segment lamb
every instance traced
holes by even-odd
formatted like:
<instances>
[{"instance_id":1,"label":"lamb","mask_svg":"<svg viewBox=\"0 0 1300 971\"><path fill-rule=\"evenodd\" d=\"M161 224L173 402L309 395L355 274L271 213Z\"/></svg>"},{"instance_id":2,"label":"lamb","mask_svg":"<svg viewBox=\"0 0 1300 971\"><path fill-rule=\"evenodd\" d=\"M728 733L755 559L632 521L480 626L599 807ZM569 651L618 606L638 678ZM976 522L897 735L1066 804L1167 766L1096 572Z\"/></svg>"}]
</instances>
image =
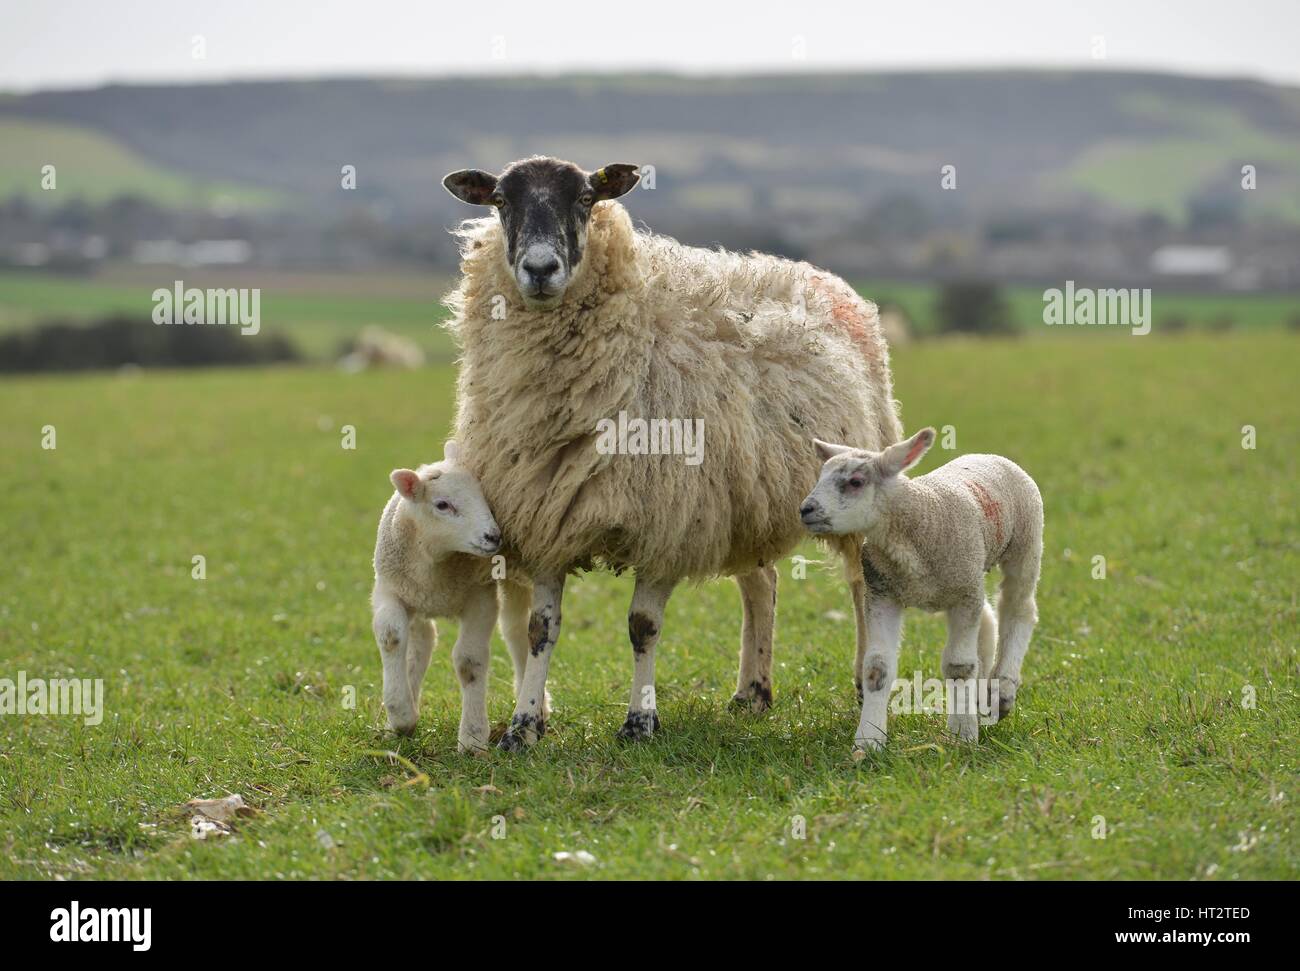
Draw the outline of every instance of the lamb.
<instances>
[{"instance_id":1,"label":"lamb","mask_svg":"<svg viewBox=\"0 0 1300 971\"><path fill-rule=\"evenodd\" d=\"M560 627L563 586L570 571L600 565L636 573L629 620L635 674L622 739L646 739L660 726L654 694L654 659L668 596L681 581L735 576L743 608L739 675L733 701L759 712L771 703L772 638L776 601L776 561L804 536L795 511L821 467L810 438L816 434L882 447L900 438L888 360L875 309L840 279L804 263L688 247L636 229L618 199L637 184L637 167L619 163L588 173L572 163L537 157L512 164L500 175L468 169L447 176L443 184L461 201L495 209L495 215L462 224L462 279L446 301L454 314L447 325L462 349L456 436L502 527L504 551L534 583L527 666L515 713L501 747L511 751L533 743L546 729L539 705ZM704 430L699 458L601 448L601 428L616 420L662 422ZM842 554L855 605L860 653L865 650L865 585L853 537L834 537L829 544Z\"/></svg>"},{"instance_id":2,"label":"lamb","mask_svg":"<svg viewBox=\"0 0 1300 971\"><path fill-rule=\"evenodd\" d=\"M949 710L948 729L964 741L978 741L979 716L974 703L979 680L990 682L997 701L989 715L992 722L1012 711L1021 681L1022 666L1037 617L1035 598L1042 552L1043 504L1036 482L1014 462L996 455L967 455L912 480L901 474L919 461L934 441L932 427L878 453L817 440L816 446L825 463L816 486L800 508L801 519L815 535L863 534L862 562L869 589L869 645L862 677L866 688L855 742L861 749L884 746L888 695L896 677L904 607L947 612L948 634L941 668L959 705ZM985 594L983 577L996 565L1002 570L996 621Z\"/></svg>"},{"instance_id":3,"label":"lamb","mask_svg":"<svg viewBox=\"0 0 1300 971\"><path fill-rule=\"evenodd\" d=\"M476 479L459 464L456 442L447 442L443 462L392 471L390 478L396 490L386 505L378 529L374 560L375 580L372 594L373 630L383 663L383 700L390 729L408 735L417 723L421 685L436 641L435 617L458 618L461 628L451 656L462 692L462 710L458 734L458 750L471 753L487 749L489 734L486 699L490 637L497 620L499 591L503 633L514 664L516 691L520 687L528 648L526 625L531 596L528 586L517 581L495 583L489 559L500 548L501 534Z\"/></svg>"}]
</instances>

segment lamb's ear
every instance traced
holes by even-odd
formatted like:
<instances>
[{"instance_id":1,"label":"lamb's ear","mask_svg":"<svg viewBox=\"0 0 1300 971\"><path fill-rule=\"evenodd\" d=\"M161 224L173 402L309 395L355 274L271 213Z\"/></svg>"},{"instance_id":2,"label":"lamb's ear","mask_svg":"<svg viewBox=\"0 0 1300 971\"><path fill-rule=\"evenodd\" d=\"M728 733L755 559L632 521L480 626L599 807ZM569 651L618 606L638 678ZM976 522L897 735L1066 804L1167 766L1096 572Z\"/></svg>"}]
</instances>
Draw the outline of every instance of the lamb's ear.
<instances>
[{"instance_id":1,"label":"lamb's ear","mask_svg":"<svg viewBox=\"0 0 1300 971\"><path fill-rule=\"evenodd\" d=\"M634 188L640 178L639 167L633 164L615 163L598 169L589 176L589 182L594 192L597 201L618 198Z\"/></svg>"},{"instance_id":2,"label":"lamb's ear","mask_svg":"<svg viewBox=\"0 0 1300 971\"><path fill-rule=\"evenodd\" d=\"M407 469L399 469L391 472L390 479L393 485L404 498L413 499L417 497L422 489L422 483L418 474L414 471Z\"/></svg>"},{"instance_id":3,"label":"lamb's ear","mask_svg":"<svg viewBox=\"0 0 1300 971\"><path fill-rule=\"evenodd\" d=\"M882 473L887 476L896 475L916 465L935 440L936 432L932 427L927 427L918 432L910 438L887 448L881 453L880 462Z\"/></svg>"},{"instance_id":4,"label":"lamb's ear","mask_svg":"<svg viewBox=\"0 0 1300 971\"><path fill-rule=\"evenodd\" d=\"M443 180L444 187L454 196L464 202L475 205L489 205L489 199L496 188L498 180L496 176L481 170L467 169L450 173Z\"/></svg>"},{"instance_id":5,"label":"lamb's ear","mask_svg":"<svg viewBox=\"0 0 1300 971\"><path fill-rule=\"evenodd\" d=\"M850 446L829 443L818 439L813 439L818 456L825 462L838 455L853 451Z\"/></svg>"},{"instance_id":6,"label":"lamb's ear","mask_svg":"<svg viewBox=\"0 0 1300 971\"><path fill-rule=\"evenodd\" d=\"M458 462L460 451L458 444L453 440L448 440L444 446L444 461L454 464Z\"/></svg>"}]
</instances>

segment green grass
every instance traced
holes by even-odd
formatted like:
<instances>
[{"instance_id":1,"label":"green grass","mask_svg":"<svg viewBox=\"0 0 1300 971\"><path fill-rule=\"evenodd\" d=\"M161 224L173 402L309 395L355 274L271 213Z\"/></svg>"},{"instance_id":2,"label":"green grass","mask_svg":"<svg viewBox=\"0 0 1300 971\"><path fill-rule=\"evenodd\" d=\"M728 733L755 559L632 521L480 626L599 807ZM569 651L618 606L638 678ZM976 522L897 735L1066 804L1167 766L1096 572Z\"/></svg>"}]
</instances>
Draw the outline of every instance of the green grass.
<instances>
[{"instance_id":1,"label":"green grass","mask_svg":"<svg viewBox=\"0 0 1300 971\"><path fill-rule=\"evenodd\" d=\"M1300 221L1300 141L1264 131L1230 109L1185 104L1149 94L1128 99L1126 110L1136 118L1162 127L1176 123L1186 134L1172 134L1155 139L1104 140L1084 151L1069 168L1045 178L1043 187L1052 191L1074 188L1133 212L1157 212L1178 223L1186 220L1188 201L1199 189L1212 188L1218 179L1220 188L1240 189L1242 165L1255 164L1259 176L1255 190L1243 192L1243 207L1249 220Z\"/></svg>"},{"instance_id":2,"label":"green grass","mask_svg":"<svg viewBox=\"0 0 1300 971\"><path fill-rule=\"evenodd\" d=\"M455 355L452 343L440 324L448 314L440 302L447 281L430 276L423 297L404 290L392 297L363 284L358 292L328 293L302 286L300 281L278 286L275 278L263 280L255 272L245 278L244 271L233 271L227 279L214 279L212 270L197 274L174 268L139 270L137 280L67 278L27 272L0 273L0 331L29 327L54 318L85 322L112 312L132 315L148 325L153 308L152 293L159 287L171 290L178 277L189 286L260 287L261 334L284 334L308 356L318 360L334 358L342 341L355 335L368 324L414 339L436 360L451 361Z\"/></svg>"},{"instance_id":3,"label":"green grass","mask_svg":"<svg viewBox=\"0 0 1300 971\"><path fill-rule=\"evenodd\" d=\"M286 335L313 360L333 359L341 342L372 324L415 340L434 361L451 362L456 351L440 324L448 314L439 301L451 285L445 278L406 276L378 280L364 275L279 275L247 270L189 272L172 268L111 268L103 278L68 278L30 272L0 272L0 333L55 318L84 322L111 312L131 314L148 323L152 309L152 292L158 287L170 288L179 276L188 286L261 287L261 333ZM1153 296L1153 333L1159 336L1165 324L1178 317L1192 330L1205 330L1225 319L1241 330L1277 330L1300 315L1300 301L1293 295L1252 294L1206 295L1157 291ZM935 334L937 292L933 284L870 280L858 282L857 289L873 300L901 305L919 335ZM1055 338L1069 333L1070 329L1043 326L1043 287L1014 286L1003 288L1015 324L1028 335ZM1098 285L1081 279L1079 286Z\"/></svg>"},{"instance_id":4,"label":"green grass","mask_svg":"<svg viewBox=\"0 0 1300 971\"><path fill-rule=\"evenodd\" d=\"M0 200L19 193L34 201L56 205L77 197L91 203L103 203L123 195L134 195L165 205L205 208L217 204L246 209L266 208L283 201L281 194L257 187L195 179L150 162L108 135L78 126L0 116ZM44 167L53 164L56 178L54 189L46 189L42 181Z\"/></svg>"},{"instance_id":5,"label":"green grass","mask_svg":"<svg viewBox=\"0 0 1300 971\"><path fill-rule=\"evenodd\" d=\"M1294 390L1295 336L1258 334L1217 337L924 344L899 349L893 360L908 427L954 424L960 451L1003 451L1034 473L1046 498L1047 526L1039 626L1016 713L971 749L949 743L938 715L896 717L888 751L857 764L848 756L856 717L850 674L852 631L842 584L829 569L796 581L783 561L773 710L761 717L730 712L740 601L729 581L680 590L669 606L658 671L662 733L639 747L616 744L632 667L624 630L631 580L596 574L571 582L551 684L557 707L550 734L524 756L473 759L455 754L458 697L447 656L455 625L443 624L415 738L398 740L381 731L379 663L369 630L370 550L390 468L434 455L452 419L453 371L446 366L402 374L288 370L17 379L0 382L0 529L0 677L103 677L106 715L98 728L68 717L0 716L0 877L619 877L1252 878L1300 876L1297 824L1297 487L1300 409ZM262 812L223 842L191 840L181 803L237 791ZM937 676L942 620L912 612L899 671ZM499 642L493 652L492 720L502 723L511 709L509 665ZM584 849L598 860L591 868L554 862L553 853ZM356 425L357 450L341 449L338 427ZM57 450L40 449L41 426L57 426ZM207 580L190 579L193 555L206 556ZM1242 450L1242 425L1257 428L1258 449ZM1093 555L1107 557L1107 579L1091 579ZM790 837L793 817L807 820L807 840ZM1108 838L1092 839L1095 816L1105 817ZM412 766L367 754L392 748ZM1254 686L1258 707L1242 708L1245 685Z\"/></svg>"}]
</instances>

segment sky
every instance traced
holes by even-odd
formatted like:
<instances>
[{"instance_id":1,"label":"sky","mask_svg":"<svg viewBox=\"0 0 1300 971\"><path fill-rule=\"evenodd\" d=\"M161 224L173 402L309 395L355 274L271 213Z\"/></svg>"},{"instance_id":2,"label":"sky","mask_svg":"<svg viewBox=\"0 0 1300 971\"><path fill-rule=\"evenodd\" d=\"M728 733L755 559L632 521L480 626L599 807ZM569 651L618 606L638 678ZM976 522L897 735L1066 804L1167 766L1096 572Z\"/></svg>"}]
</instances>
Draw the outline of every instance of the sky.
<instances>
[{"instance_id":1,"label":"sky","mask_svg":"<svg viewBox=\"0 0 1300 971\"><path fill-rule=\"evenodd\" d=\"M946 69L1012 67L1135 70L1253 78L1300 85L1300 0L1094 0L1006 0L939 2L916 0L752 0L742 3L707 3L695 0L491 0L451 3L441 0L316 0L0 0L0 91L94 86L114 82L208 82L232 79L325 76L502 74L655 70L691 73Z\"/></svg>"}]
</instances>

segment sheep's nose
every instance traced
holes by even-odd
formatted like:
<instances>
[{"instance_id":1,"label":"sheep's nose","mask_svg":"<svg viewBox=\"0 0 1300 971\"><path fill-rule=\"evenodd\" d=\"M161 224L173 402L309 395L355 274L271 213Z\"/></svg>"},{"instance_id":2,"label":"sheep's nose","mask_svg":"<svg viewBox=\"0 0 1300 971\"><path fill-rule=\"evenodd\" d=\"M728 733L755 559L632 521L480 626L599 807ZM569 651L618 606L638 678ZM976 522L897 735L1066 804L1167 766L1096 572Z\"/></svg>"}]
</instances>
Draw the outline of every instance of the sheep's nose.
<instances>
[{"instance_id":1,"label":"sheep's nose","mask_svg":"<svg viewBox=\"0 0 1300 971\"><path fill-rule=\"evenodd\" d=\"M803 505L800 509L800 513L801 519L806 519L815 514L817 506L813 503L809 502Z\"/></svg>"},{"instance_id":2,"label":"sheep's nose","mask_svg":"<svg viewBox=\"0 0 1300 971\"><path fill-rule=\"evenodd\" d=\"M560 262L554 253L536 254L530 253L524 257L520 267L532 278L540 282L546 280L560 269Z\"/></svg>"},{"instance_id":3,"label":"sheep's nose","mask_svg":"<svg viewBox=\"0 0 1300 971\"><path fill-rule=\"evenodd\" d=\"M485 533L483 537L485 544L494 548L499 547L501 540L501 535L499 530L494 530Z\"/></svg>"}]
</instances>

